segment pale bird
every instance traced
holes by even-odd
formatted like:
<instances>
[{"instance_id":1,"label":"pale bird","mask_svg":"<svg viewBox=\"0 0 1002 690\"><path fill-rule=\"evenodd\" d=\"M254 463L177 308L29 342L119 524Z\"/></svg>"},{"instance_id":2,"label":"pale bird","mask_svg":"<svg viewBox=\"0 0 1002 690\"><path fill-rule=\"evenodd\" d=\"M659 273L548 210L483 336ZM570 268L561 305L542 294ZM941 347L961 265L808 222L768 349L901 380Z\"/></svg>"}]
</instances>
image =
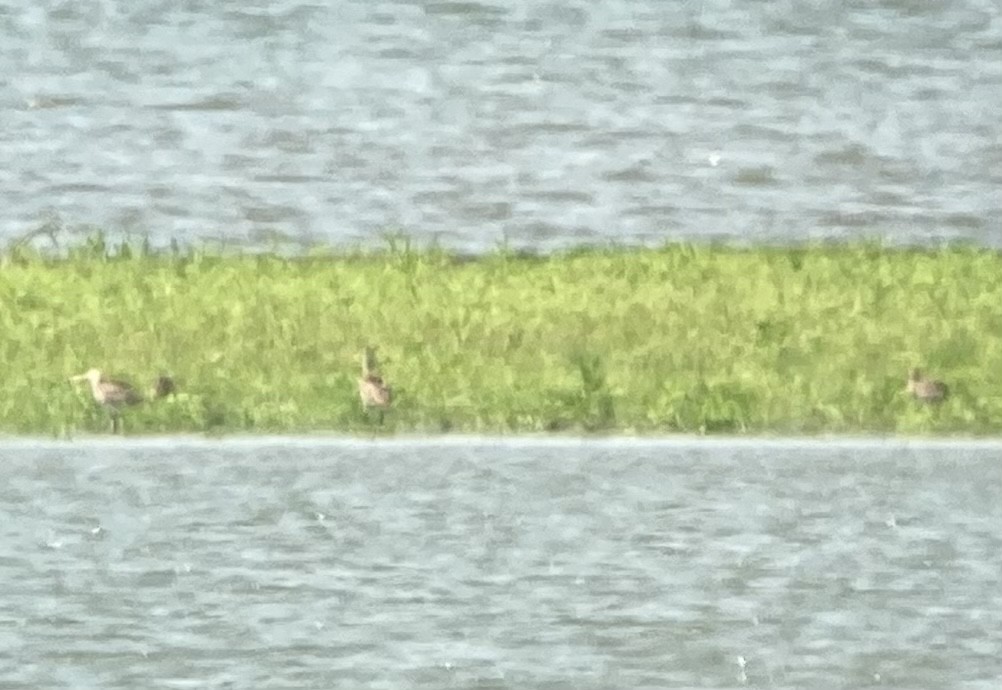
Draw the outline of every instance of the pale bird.
<instances>
[{"instance_id":1,"label":"pale bird","mask_svg":"<svg viewBox=\"0 0 1002 690\"><path fill-rule=\"evenodd\" d=\"M358 389L363 408L367 412L371 409L379 409L379 423L383 423L384 413L392 404L392 389L384 383L383 379L378 373L378 366L376 362L375 351L373 347L365 347L362 356L362 374L358 381Z\"/></svg>"},{"instance_id":2,"label":"pale bird","mask_svg":"<svg viewBox=\"0 0 1002 690\"><path fill-rule=\"evenodd\" d=\"M915 368L910 370L906 388L906 391L910 394L917 400L928 403L937 403L941 402L947 398L949 394L949 389L947 385L941 381L928 379L924 377L919 369Z\"/></svg>"},{"instance_id":3,"label":"pale bird","mask_svg":"<svg viewBox=\"0 0 1002 690\"><path fill-rule=\"evenodd\" d=\"M71 377L70 382L87 381L90 386L93 398L97 404L105 408L111 414L113 434L120 430L120 424L121 408L141 403L143 398L131 385L125 382L105 379L100 370L93 368L83 374Z\"/></svg>"},{"instance_id":4,"label":"pale bird","mask_svg":"<svg viewBox=\"0 0 1002 690\"><path fill-rule=\"evenodd\" d=\"M69 378L72 382L85 381L89 383L94 401L108 411L112 420L112 433L121 431L121 408L137 405L145 399L131 384L121 381L106 379L99 369L93 368L83 374ZM155 399L162 398L174 393L176 389L175 383L171 377L166 375L160 375L154 382L150 392L150 398Z\"/></svg>"}]
</instances>

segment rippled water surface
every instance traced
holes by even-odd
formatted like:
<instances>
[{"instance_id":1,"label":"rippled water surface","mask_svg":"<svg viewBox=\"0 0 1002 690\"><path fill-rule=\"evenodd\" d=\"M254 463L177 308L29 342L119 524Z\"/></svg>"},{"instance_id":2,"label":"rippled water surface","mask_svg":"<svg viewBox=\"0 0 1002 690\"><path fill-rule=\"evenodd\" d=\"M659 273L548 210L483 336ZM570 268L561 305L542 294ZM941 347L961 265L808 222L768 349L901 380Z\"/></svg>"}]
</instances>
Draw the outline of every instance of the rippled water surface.
<instances>
[{"instance_id":1,"label":"rippled water surface","mask_svg":"<svg viewBox=\"0 0 1002 690\"><path fill-rule=\"evenodd\" d=\"M0 687L91 688L406 688L918 687L997 688L1002 682L1002 446L790 443L505 442L475 441L373 443L275 440L260 442L5 443L0 449Z\"/></svg>"},{"instance_id":2,"label":"rippled water surface","mask_svg":"<svg viewBox=\"0 0 1002 690\"><path fill-rule=\"evenodd\" d=\"M203 237L263 245L277 237L299 242L357 243L398 227L422 240L473 250L489 249L501 241L540 248L604 241L657 243L665 239L723 237L743 241L880 236L907 243L962 238L1002 246L1002 147L998 114L1002 89L1002 7L992 0L803 2L513 0L501 2L239 0L216 2L0 0L0 158L1 240L9 240L49 220L148 234L156 244Z\"/></svg>"}]
</instances>

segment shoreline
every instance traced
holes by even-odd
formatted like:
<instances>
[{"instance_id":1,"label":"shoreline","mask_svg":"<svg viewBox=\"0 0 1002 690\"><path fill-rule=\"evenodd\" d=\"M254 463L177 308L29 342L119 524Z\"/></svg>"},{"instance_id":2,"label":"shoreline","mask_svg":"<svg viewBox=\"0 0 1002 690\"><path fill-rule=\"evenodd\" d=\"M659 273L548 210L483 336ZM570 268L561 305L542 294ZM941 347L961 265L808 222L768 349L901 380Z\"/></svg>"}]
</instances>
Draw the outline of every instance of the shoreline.
<instances>
[{"instance_id":1,"label":"shoreline","mask_svg":"<svg viewBox=\"0 0 1002 690\"><path fill-rule=\"evenodd\" d=\"M121 436L86 434L60 439L44 437L0 435L0 450L34 450L81 448L163 449L262 448L347 449L370 447L387 449L430 448L582 449L643 449L657 450L690 449L809 450L940 449L963 450L1002 450L1002 436L985 437L857 436L801 436L797 437L755 436L701 436L685 434L674 436L565 436L543 435L479 436L466 434L426 436L408 434L368 437L319 432L299 435L245 434L213 436L189 434L167 435Z\"/></svg>"}]
</instances>

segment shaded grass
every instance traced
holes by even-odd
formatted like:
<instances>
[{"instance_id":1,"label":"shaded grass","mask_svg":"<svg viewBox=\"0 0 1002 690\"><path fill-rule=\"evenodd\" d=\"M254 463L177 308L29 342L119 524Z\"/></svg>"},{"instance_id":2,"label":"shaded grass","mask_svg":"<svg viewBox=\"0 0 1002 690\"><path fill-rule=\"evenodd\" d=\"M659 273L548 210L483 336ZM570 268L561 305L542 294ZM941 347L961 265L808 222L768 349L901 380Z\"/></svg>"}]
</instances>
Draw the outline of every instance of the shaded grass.
<instances>
[{"instance_id":1,"label":"shaded grass","mask_svg":"<svg viewBox=\"0 0 1002 690\"><path fill-rule=\"evenodd\" d=\"M287 257L175 249L157 253L142 245L110 246L98 235L56 259L21 247L0 258L0 356L7 373L0 381L0 431L61 434L105 430L108 420L65 378L94 366L144 386L161 370L177 377L180 394L125 413L126 432L288 432L331 430L368 433L376 428L357 400L358 353L365 344L378 344L383 372L395 389L396 403L381 431L523 432L572 430L650 433L998 433L1002 427L1002 256L970 247L923 251L865 245L746 249L683 245L652 249L587 249L540 258L503 251L471 260L398 242L382 253L351 252ZM902 393L908 367L921 366L949 383L954 396L938 408L918 406Z\"/></svg>"}]
</instances>

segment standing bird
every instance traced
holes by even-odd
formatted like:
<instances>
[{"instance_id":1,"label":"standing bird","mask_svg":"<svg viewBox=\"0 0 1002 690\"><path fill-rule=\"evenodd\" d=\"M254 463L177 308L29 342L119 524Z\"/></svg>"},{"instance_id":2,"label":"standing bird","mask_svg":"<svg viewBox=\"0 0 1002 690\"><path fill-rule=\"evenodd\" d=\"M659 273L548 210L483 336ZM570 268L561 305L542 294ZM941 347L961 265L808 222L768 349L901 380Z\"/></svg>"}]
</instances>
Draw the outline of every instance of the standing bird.
<instances>
[{"instance_id":1,"label":"standing bird","mask_svg":"<svg viewBox=\"0 0 1002 690\"><path fill-rule=\"evenodd\" d=\"M946 399L949 393L949 389L947 385L941 381L937 380L931 380L924 377L919 369L915 368L910 370L906 388L906 391L914 397L917 401L928 403L939 403Z\"/></svg>"},{"instance_id":2,"label":"standing bird","mask_svg":"<svg viewBox=\"0 0 1002 690\"><path fill-rule=\"evenodd\" d=\"M392 389L384 383L382 377L378 375L378 366L376 362L375 351L373 347L365 347L362 356L362 374L358 381L358 388L363 410L367 412L372 408L379 409L379 424L383 423L385 410L389 409L392 402Z\"/></svg>"},{"instance_id":3,"label":"standing bird","mask_svg":"<svg viewBox=\"0 0 1002 690\"><path fill-rule=\"evenodd\" d=\"M120 432L121 426L121 412L122 408L135 405L142 402L143 398L129 383L104 379L100 370L93 368L85 373L68 379L73 382L88 381L90 385L92 395L96 403L106 409L111 416L112 424L112 433Z\"/></svg>"}]
</instances>

